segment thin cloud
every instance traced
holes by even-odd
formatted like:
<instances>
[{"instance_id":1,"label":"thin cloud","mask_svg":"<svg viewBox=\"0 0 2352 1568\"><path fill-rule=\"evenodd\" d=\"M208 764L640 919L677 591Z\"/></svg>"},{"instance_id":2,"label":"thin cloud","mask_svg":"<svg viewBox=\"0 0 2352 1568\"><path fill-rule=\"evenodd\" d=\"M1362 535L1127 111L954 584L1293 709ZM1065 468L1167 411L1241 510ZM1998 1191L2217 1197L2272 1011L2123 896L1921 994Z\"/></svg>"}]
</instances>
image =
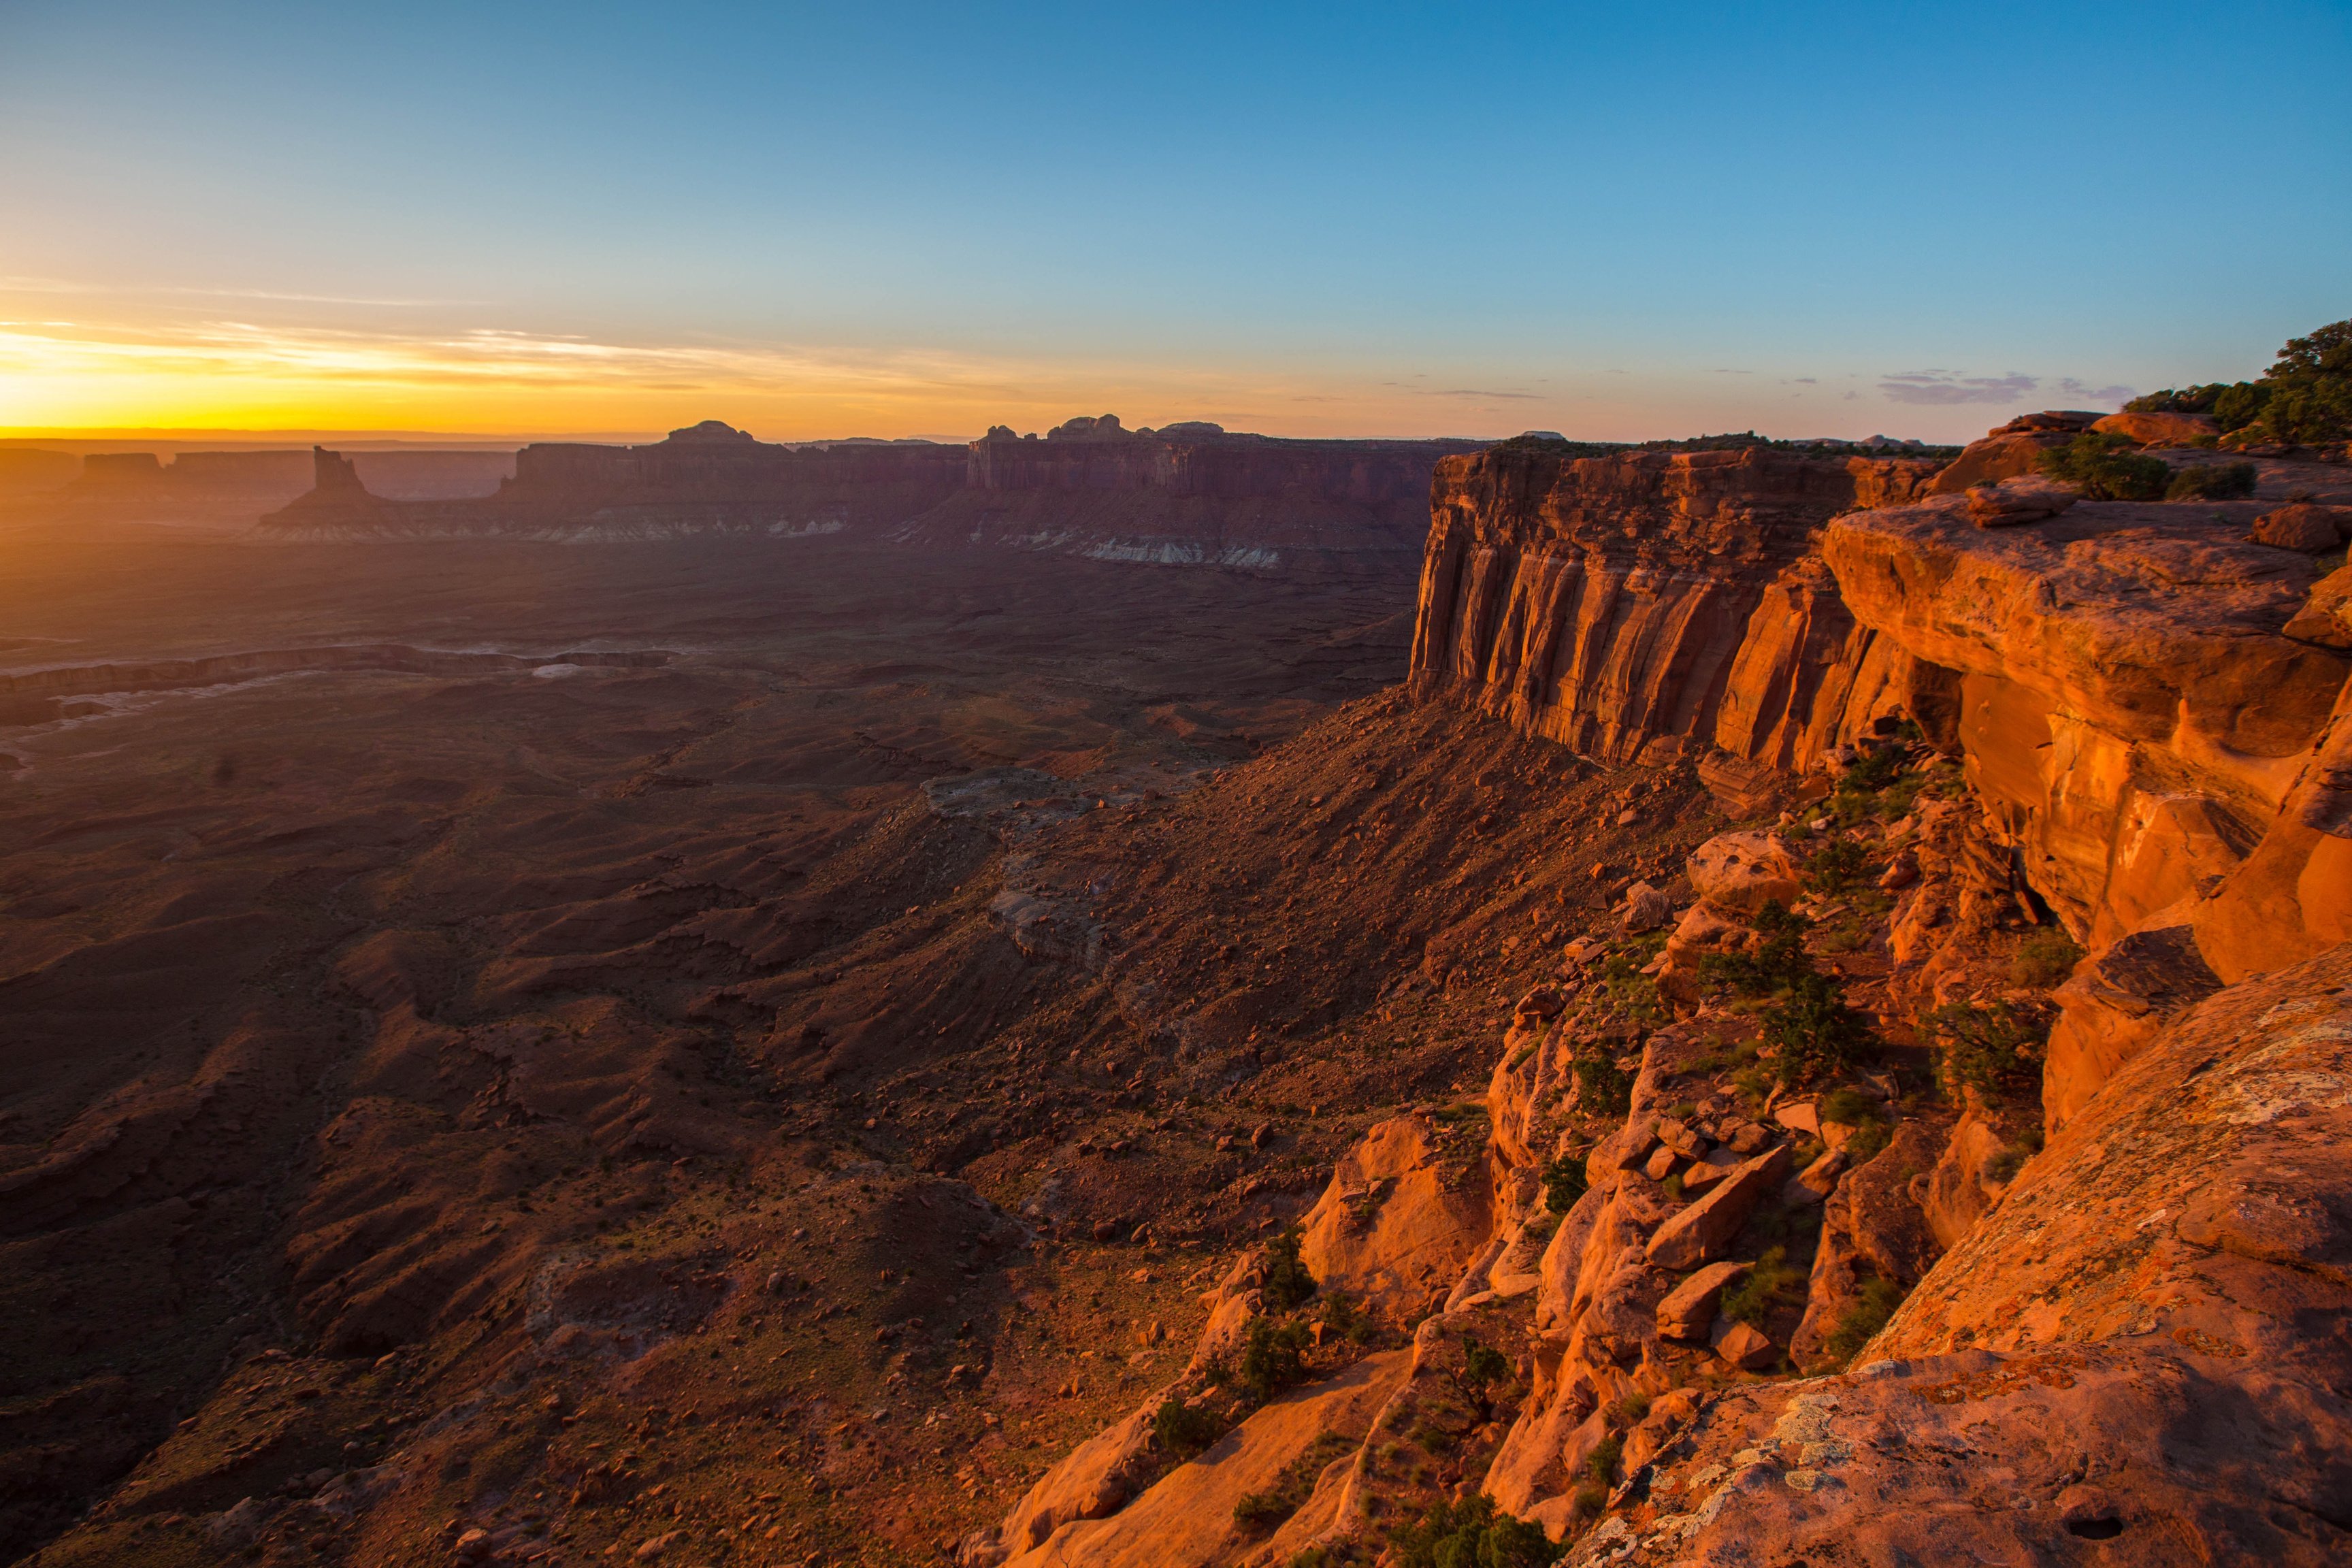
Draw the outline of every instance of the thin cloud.
<instances>
[{"instance_id":1,"label":"thin cloud","mask_svg":"<svg viewBox=\"0 0 2352 1568\"><path fill-rule=\"evenodd\" d=\"M2013 373L2000 377L1965 377L1948 371L1931 369L1914 373L1890 373L1879 382L1879 391L1894 402L1914 405L1942 405L1976 404L2004 405L2018 403L2036 390L2041 381L2036 377Z\"/></svg>"},{"instance_id":2,"label":"thin cloud","mask_svg":"<svg viewBox=\"0 0 2352 1568\"><path fill-rule=\"evenodd\" d=\"M2100 405L2112 404L2119 405L2137 395L2136 389L2130 386L2118 384L2095 388L2074 378L2067 377L2057 381L2056 389L2061 395L2069 399Z\"/></svg>"}]
</instances>

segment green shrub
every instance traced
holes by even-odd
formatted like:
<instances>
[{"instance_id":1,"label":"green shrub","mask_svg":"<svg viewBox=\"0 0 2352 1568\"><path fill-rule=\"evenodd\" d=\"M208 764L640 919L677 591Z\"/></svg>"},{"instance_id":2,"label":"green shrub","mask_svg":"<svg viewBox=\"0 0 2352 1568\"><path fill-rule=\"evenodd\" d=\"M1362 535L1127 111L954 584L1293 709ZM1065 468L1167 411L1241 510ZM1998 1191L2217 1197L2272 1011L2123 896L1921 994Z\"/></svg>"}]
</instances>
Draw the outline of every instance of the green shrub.
<instances>
[{"instance_id":1,"label":"green shrub","mask_svg":"<svg viewBox=\"0 0 2352 1568\"><path fill-rule=\"evenodd\" d=\"M1568 1545L1551 1543L1541 1528L1502 1512L1489 1497L1478 1493L1457 1502L1439 1504L1416 1522L1394 1531L1389 1545L1396 1568L1548 1568L1564 1554Z\"/></svg>"},{"instance_id":2,"label":"green shrub","mask_svg":"<svg viewBox=\"0 0 2352 1568\"><path fill-rule=\"evenodd\" d=\"M1815 973L1807 976L1783 997L1759 1009L1762 1040L1778 1050L1772 1063L1775 1075L1783 1085L1794 1086L1841 1074L1863 1059L1872 1045L1873 1036L1867 1019L1844 1003L1834 982Z\"/></svg>"},{"instance_id":3,"label":"green shrub","mask_svg":"<svg viewBox=\"0 0 2352 1568\"><path fill-rule=\"evenodd\" d=\"M1633 1024L1648 1026L1664 1022L1667 1014L1654 978L1641 972L1664 947L1667 933L1662 931L1637 938L1633 946L1612 954L1601 966L1601 987L1612 1010Z\"/></svg>"},{"instance_id":4,"label":"green shrub","mask_svg":"<svg viewBox=\"0 0 2352 1568\"><path fill-rule=\"evenodd\" d=\"M1852 1087L1840 1087L1823 1097L1817 1107L1820 1120L1849 1126L1857 1126L1880 1118L1877 1101Z\"/></svg>"},{"instance_id":5,"label":"green shrub","mask_svg":"<svg viewBox=\"0 0 2352 1568\"><path fill-rule=\"evenodd\" d=\"M1612 1058L1599 1052L1575 1057L1572 1068L1579 1084L1578 1109L1604 1115L1622 1116L1630 1111L1633 1077L1617 1067Z\"/></svg>"},{"instance_id":6,"label":"green shrub","mask_svg":"<svg viewBox=\"0 0 2352 1568\"><path fill-rule=\"evenodd\" d=\"M2122 411L2127 413L2174 413L2192 415L2210 415L2218 396L2229 389L2230 384L2216 383L2175 389L2167 389L2136 397L2125 404Z\"/></svg>"},{"instance_id":7,"label":"green shrub","mask_svg":"<svg viewBox=\"0 0 2352 1568\"><path fill-rule=\"evenodd\" d=\"M1888 1321L1904 1299L1906 1292L1888 1280L1874 1279L1864 1286L1858 1300L1842 1315L1838 1324L1825 1342L1824 1349L1841 1365L1851 1360Z\"/></svg>"},{"instance_id":8,"label":"green shrub","mask_svg":"<svg viewBox=\"0 0 2352 1568\"><path fill-rule=\"evenodd\" d=\"M1622 1451L1622 1438L1612 1432L1603 1437L1587 1459L1585 1469L1593 1481L1603 1486L1613 1485L1617 1478L1617 1472Z\"/></svg>"},{"instance_id":9,"label":"green shrub","mask_svg":"<svg viewBox=\"0 0 2352 1568\"><path fill-rule=\"evenodd\" d=\"M1241 1380L1261 1401L1306 1380L1305 1352L1310 1341L1305 1326L1295 1323L1277 1326L1264 1317L1252 1320L1248 1329L1239 1369Z\"/></svg>"},{"instance_id":10,"label":"green shrub","mask_svg":"<svg viewBox=\"0 0 2352 1568\"><path fill-rule=\"evenodd\" d=\"M2048 1026L1999 1001L1989 1005L1963 1002L1938 1007L1922 1017L1921 1032L1940 1047L1943 1077L1955 1090L1963 1086L1974 1089L1988 1104L1998 1104L2002 1094L2038 1074Z\"/></svg>"},{"instance_id":11,"label":"green shrub","mask_svg":"<svg viewBox=\"0 0 2352 1568\"><path fill-rule=\"evenodd\" d=\"M1702 984L1750 996L1761 996L1787 991L1816 972L1802 942L1812 922L1790 911L1776 900L1768 901L1753 921L1753 928L1761 939L1752 952L1706 954L1697 969Z\"/></svg>"},{"instance_id":12,"label":"green shrub","mask_svg":"<svg viewBox=\"0 0 2352 1568\"><path fill-rule=\"evenodd\" d=\"M1155 1437L1162 1448L1181 1462L1212 1446L1224 1433L1225 1425L1214 1413L1171 1396L1161 1404L1154 1416L1153 1428Z\"/></svg>"},{"instance_id":13,"label":"green shrub","mask_svg":"<svg viewBox=\"0 0 2352 1568\"><path fill-rule=\"evenodd\" d=\"M1754 1267L1737 1283L1724 1292L1718 1308L1723 1317L1761 1329L1779 1308L1802 1303L1809 1285L1806 1271L1788 1264L1786 1247L1777 1245L1767 1248Z\"/></svg>"},{"instance_id":14,"label":"green shrub","mask_svg":"<svg viewBox=\"0 0 2352 1568\"><path fill-rule=\"evenodd\" d=\"M1541 1175L1547 1209L1556 1215L1565 1215L1589 1188L1587 1160L1583 1155L1572 1153L1555 1158L1545 1166Z\"/></svg>"},{"instance_id":15,"label":"green shrub","mask_svg":"<svg viewBox=\"0 0 2352 1568\"><path fill-rule=\"evenodd\" d=\"M2237 499L2252 496L2257 483L2257 470L2251 461L2186 468L2173 475L2163 496L2167 501Z\"/></svg>"},{"instance_id":16,"label":"green shrub","mask_svg":"<svg viewBox=\"0 0 2352 1568\"><path fill-rule=\"evenodd\" d=\"M2306 337L2289 340L2262 379L2272 389L2259 420L2275 438L2286 443L2324 444L2352 438L2352 319L2324 326Z\"/></svg>"},{"instance_id":17,"label":"green shrub","mask_svg":"<svg viewBox=\"0 0 2352 1568\"><path fill-rule=\"evenodd\" d=\"M2054 986L2063 981L2084 956L2084 951L2062 928L2053 927L2039 929L2023 939L2013 956L2010 968L2011 980L2017 984L2042 987Z\"/></svg>"},{"instance_id":18,"label":"green shrub","mask_svg":"<svg viewBox=\"0 0 2352 1568\"><path fill-rule=\"evenodd\" d=\"M1652 1405L1652 1399L1648 1394L1638 1390L1626 1395L1616 1404L1616 1412L1621 1421L1629 1426L1637 1424L1647 1415Z\"/></svg>"},{"instance_id":19,"label":"green shrub","mask_svg":"<svg viewBox=\"0 0 2352 1568\"><path fill-rule=\"evenodd\" d=\"M1328 1335L1357 1343L1367 1343L1376 1336L1377 1327L1370 1316L1360 1310L1345 1291L1324 1292L1321 1320Z\"/></svg>"},{"instance_id":20,"label":"green shrub","mask_svg":"<svg viewBox=\"0 0 2352 1568\"><path fill-rule=\"evenodd\" d=\"M2084 431L2063 446L2045 450L2038 460L2042 472L2051 478L2077 486L2086 499L2096 500L2157 500L2164 495L2171 471L2161 459L2135 455L2128 438L2120 436Z\"/></svg>"},{"instance_id":21,"label":"green shrub","mask_svg":"<svg viewBox=\"0 0 2352 1568\"><path fill-rule=\"evenodd\" d=\"M2247 427L2262 420L2272 395L2272 388L2260 382L2241 382L2221 388L2215 396L2210 413L2223 432L2231 432Z\"/></svg>"},{"instance_id":22,"label":"green shrub","mask_svg":"<svg viewBox=\"0 0 2352 1568\"><path fill-rule=\"evenodd\" d=\"M1244 1494L1236 1503L1232 1513L1236 1522L1247 1529L1270 1531L1292 1516L1309 1498L1325 1468L1355 1447L1351 1441L1338 1433L1327 1432L1318 1435L1307 1449L1287 1464L1265 1491Z\"/></svg>"},{"instance_id":23,"label":"green shrub","mask_svg":"<svg viewBox=\"0 0 2352 1568\"><path fill-rule=\"evenodd\" d=\"M1301 1254L1302 1230L1297 1225L1289 1226L1268 1243L1268 1262L1261 1296L1270 1311L1287 1311L1313 1297L1318 1284L1304 1263Z\"/></svg>"},{"instance_id":24,"label":"green shrub","mask_svg":"<svg viewBox=\"0 0 2352 1568\"><path fill-rule=\"evenodd\" d=\"M1850 838L1837 837L1830 840L1807 859L1805 867L1807 881L1817 892L1829 896L1843 890L1862 877L1867 866L1867 854L1860 843Z\"/></svg>"}]
</instances>

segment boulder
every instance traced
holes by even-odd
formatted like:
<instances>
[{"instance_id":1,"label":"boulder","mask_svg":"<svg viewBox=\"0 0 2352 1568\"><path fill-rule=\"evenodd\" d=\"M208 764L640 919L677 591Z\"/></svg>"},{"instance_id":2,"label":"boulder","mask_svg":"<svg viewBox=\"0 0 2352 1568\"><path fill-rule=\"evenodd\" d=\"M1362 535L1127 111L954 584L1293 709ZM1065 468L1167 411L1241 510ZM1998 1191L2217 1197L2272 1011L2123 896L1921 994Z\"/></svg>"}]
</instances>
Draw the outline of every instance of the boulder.
<instances>
[{"instance_id":1,"label":"boulder","mask_svg":"<svg viewBox=\"0 0 2352 1568\"><path fill-rule=\"evenodd\" d=\"M2046 1132L2053 1132L2073 1120L2124 1064L2138 1054L2175 1015L2219 989L2221 983L2200 953L2194 931L2184 924L2131 933L2081 966L2053 994L2061 1013L2047 1039L2042 1098Z\"/></svg>"},{"instance_id":2,"label":"boulder","mask_svg":"<svg viewBox=\"0 0 2352 1568\"><path fill-rule=\"evenodd\" d=\"M1443 1301L1470 1258L1486 1245L1492 1226L1490 1194L1477 1167L1452 1159L1433 1121L1410 1114L1376 1124L1337 1163L1330 1184L1304 1221L1301 1257L1317 1280L1353 1295L1375 1311L1402 1321Z\"/></svg>"},{"instance_id":3,"label":"boulder","mask_svg":"<svg viewBox=\"0 0 2352 1568\"><path fill-rule=\"evenodd\" d=\"M1705 904L1720 915L1753 915L1770 900L1792 905L1803 891L1799 866L1789 846L1776 833L1735 832L1718 835L1700 846L1690 857L1685 869L1692 886Z\"/></svg>"},{"instance_id":4,"label":"boulder","mask_svg":"<svg viewBox=\"0 0 2352 1568\"><path fill-rule=\"evenodd\" d=\"M1686 1341L1706 1340L1713 1325L1722 1292L1750 1268L1749 1263L1725 1261L1707 1265L1686 1278L1659 1303L1656 1312L1657 1331L1661 1337Z\"/></svg>"},{"instance_id":5,"label":"boulder","mask_svg":"<svg viewBox=\"0 0 2352 1568\"><path fill-rule=\"evenodd\" d=\"M1706 1151L1707 1140L1680 1119L1669 1117L1661 1119L1656 1124L1655 1134L1660 1141L1684 1159L1694 1160L1701 1158Z\"/></svg>"},{"instance_id":6,"label":"boulder","mask_svg":"<svg viewBox=\"0 0 2352 1568\"><path fill-rule=\"evenodd\" d=\"M1783 1144L1742 1163L1707 1191L1707 1194L1672 1215L1653 1236L1645 1251L1652 1265L1676 1270L1688 1269L1721 1258L1759 1201L1778 1188L1788 1173L1790 1156Z\"/></svg>"},{"instance_id":7,"label":"boulder","mask_svg":"<svg viewBox=\"0 0 2352 1568\"><path fill-rule=\"evenodd\" d=\"M1966 447L1959 458L1937 474L1921 493L1931 496L1960 494L1976 486L2037 473L2042 453L2071 439L2071 431L1997 431Z\"/></svg>"},{"instance_id":8,"label":"boulder","mask_svg":"<svg viewBox=\"0 0 2352 1568\"><path fill-rule=\"evenodd\" d=\"M1672 1173L1679 1160L1676 1151L1671 1146L1662 1144L1652 1152L1643 1167L1644 1174L1654 1181L1662 1181Z\"/></svg>"},{"instance_id":9,"label":"boulder","mask_svg":"<svg viewBox=\"0 0 2352 1568\"><path fill-rule=\"evenodd\" d=\"M2123 412L2101 417L2089 427L2096 433L2120 435L2143 447L2172 447L2195 445L2201 438L2219 437L2220 429L2216 422L2203 416L2177 413L2141 413Z\"/></svg>"},{"instance_id":10,"label":"boulder","mask_svg":"<svg viewBox=\"0 0 2352 1568\"><path fill-rule=\"evenodd\" d=\"M1818 1199L1826 1199L1834 1189L1847 1164L1847 1156L1843 1149L1832 1149L1820 1155L1795 1178L1796 1183Z\"/></svg>"},{"instance_id":11,"label":"boulder","mask_svg":"<svg viewBox=\"0 0 2352 1568\"><path fill-rule=\"evenodd\" d=\"M1771 1113L1773 1120L1784 1128L1806 1136L1819 1137L1822 1130L1816 1104L1810 1100L1787 1103L1775 1108Z\"/></svg>"},{"instance_id":12,"label":"boulder","mask_svg":"<svg viewBox=\"0 0 2352 1568\"><path fill-rule=\"evenodd\" d=\"M2278 508L2255 519L2251 536L2259 543L2312 553L2323 553L2333 551L2352 535L2352 508L2296 503Z\"/></svg>"},{"instance_id":13,"label":"boulder","mask_svg":"<svg viewBox=\"0 0 2352 1568\"><path fill-rule=\"evenodd\" d=\"M1969 517L1978 529L1990 530L2042 521L2063 513L2075 504L2077 496L2049 483L2021 482L2013 485L2005 483L1971 488L1967 493Z\"/></svg>"},{"instance_id":14,"label":"boulder","mask_svg":"<svg viewBox=\"0 0 2352 1568\"><path fill-rule=\"evenodd\" d=\"M1663 928L1673 917L1673 902L1666 893L1645 881L1637 881L1627 890L1622 917L1624 929L1631 932L1644 932Z\"/></svg>"},{"instance_id":15,"label":"boulder","mask_svg":"<svg viewBox=\"0 0 2352 1568\"><path fill-rule=\"evenodd\" d=\"M1917 1120L1900 1122L1886 1149L1844 1175L1825 1205L1811 1277L1805 1314L1790 1344L1790 1355L1801 1364L1811 1366L1824 1357L1826 1342L1872 1280L1885 1280L1906 1291L1931 1266L1940 1250L1914 1194L1915 1183L1936 1164L1940 1144Z\"/></svg>"},{"instance_id":16,"label":"boulder","mask_svg":"<svg viewBox=\"0 0 2352 1568\"><path fill-rule=\"evenodd\" d=\"M1769 1338L1752 1326L1745 1323L1732 1323L1719 1328L1713 1337L1712 1345L1717 1355L1727 1364L1739 1370L1754 1372L1769 1369L1778 1361L1780 1352Z\"/></svg>"},{"instance_id":17,"label":"boulder","mask_svg":"<svg viewBox=\"0 0 2352 1568\"><path fill-rule=\"evenodd\" d=\"M2284 636L2330 648L2352 650L2352 564L2337 569L2314 585L2305 603L2284 628Z\"/></svg>"}]
</instances>

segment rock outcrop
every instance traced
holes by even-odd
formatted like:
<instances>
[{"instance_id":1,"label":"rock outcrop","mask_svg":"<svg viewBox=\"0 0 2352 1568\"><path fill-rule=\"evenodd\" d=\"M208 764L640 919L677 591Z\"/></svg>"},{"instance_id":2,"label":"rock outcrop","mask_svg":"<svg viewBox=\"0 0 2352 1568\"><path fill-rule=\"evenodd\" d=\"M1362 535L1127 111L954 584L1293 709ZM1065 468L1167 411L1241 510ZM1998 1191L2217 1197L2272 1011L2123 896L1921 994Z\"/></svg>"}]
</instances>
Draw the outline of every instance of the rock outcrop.
<instances>
[{"instance_id":1,"label":"rock outcrop","mask_svg":"<svg viewBox=\"0 0 2352 1568\"><path fill-rule=\"evenodd\" d=\"M1412 663L1415 690L1476 706L1591 755L1620 763L1717 748L1739 759L1794 767L1850 733L1857 723L1912 697L1909 660L1865 661L1866 646L1812 544L1821 524L1863 502L1909 499L1935 470L1927 460L1819 457L1759 445L1718 450L1638 451L1583 459L1513 447L1444 461L1437 469Z\"/></svg>"}]
</instances>

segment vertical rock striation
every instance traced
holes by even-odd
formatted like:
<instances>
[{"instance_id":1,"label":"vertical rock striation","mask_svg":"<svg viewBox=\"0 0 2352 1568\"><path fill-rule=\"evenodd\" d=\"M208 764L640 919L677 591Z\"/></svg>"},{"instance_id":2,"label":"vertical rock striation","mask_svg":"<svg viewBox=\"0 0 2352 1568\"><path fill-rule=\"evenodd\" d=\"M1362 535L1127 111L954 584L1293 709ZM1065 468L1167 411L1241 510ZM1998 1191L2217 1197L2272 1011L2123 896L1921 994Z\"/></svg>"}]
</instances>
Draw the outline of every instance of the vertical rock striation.
<instances>
[{"instance_id":1,"label":"vertical rock striation","mask_svg":"<svg viewBox=\"0 0 2352 1568\"><path fill-rule=\"evenodd\" d=\"M1634 451L1586 459L1514 446L1441 461L1434 479L1412 665L1416 690L1479 708L1591 755L1619 763L1714 746L1748 761L1799 766L1865 712L1916 681L1907 659L1874 657L1813 548L1820 526L1851 508L1908 498L1934 471L1927 460L1821 457L1754 446L1726 450Z\"/></svg>"}]
</instances>

